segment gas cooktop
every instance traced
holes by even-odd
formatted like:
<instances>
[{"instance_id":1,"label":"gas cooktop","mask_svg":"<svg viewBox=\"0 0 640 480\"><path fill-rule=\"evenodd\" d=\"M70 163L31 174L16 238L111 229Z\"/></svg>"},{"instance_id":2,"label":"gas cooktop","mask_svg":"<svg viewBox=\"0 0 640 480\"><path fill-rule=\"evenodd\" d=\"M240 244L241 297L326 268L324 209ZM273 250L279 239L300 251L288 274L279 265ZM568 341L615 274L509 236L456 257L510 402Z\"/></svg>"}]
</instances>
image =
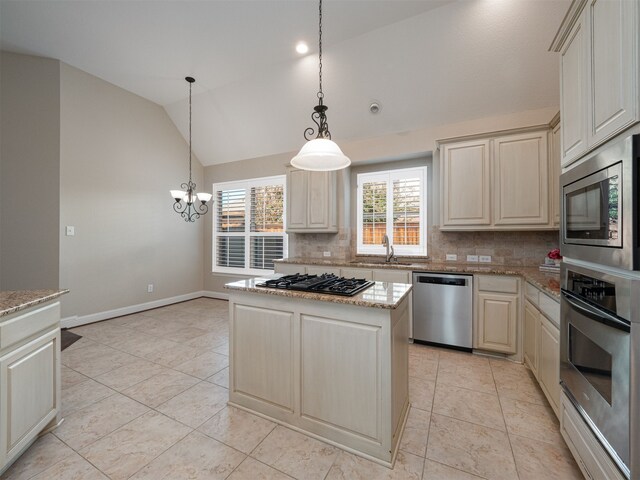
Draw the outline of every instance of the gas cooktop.
<instances>
[{"instance_id":1,"label":"gas cooktop","mask_svg":"<svg viewBox=\"0 0 640 480\"><path fill-rule=\"evenodd\" d=\"M293 274L270 280L263 283L256 284L257 287L283 289L344 296L353 296L362 291L372 286L374 282L362 279L339 277L333 274L312 275L304 274Z\"/></svg>"}]
</instances>

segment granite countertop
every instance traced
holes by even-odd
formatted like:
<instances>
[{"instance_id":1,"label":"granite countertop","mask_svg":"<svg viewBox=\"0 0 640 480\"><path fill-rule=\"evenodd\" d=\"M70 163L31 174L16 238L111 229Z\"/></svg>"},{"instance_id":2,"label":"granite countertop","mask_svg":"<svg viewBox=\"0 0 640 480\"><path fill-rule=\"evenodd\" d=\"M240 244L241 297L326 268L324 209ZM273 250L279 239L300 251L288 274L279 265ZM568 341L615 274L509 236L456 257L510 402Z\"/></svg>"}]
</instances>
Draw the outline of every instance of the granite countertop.
<instances>
[{"instance_id":1,"label":"granite countertop","mask_svg":"<svg viewBox=\"0 0 640 480\"><path fill-rule=\"evenodd\" d=\"M45 289L41 290L30 290L8 291L0 291L0 317L8 315L25 309L54 299L69 292L69 289L57 290L52 290Z\"/></svg>"},{"instance_id":2,"label":"granite countertop","mask_svg":"<svg viewBox=\"0 0 640 480\"><path fill-rule=\"evenodd\" d=\"M226 289L301 299L315 300L357 306L387 309L395 309L406 296L407 296L413 287L409 284L397 283L375 282L374 285L352 297L348 297L280 289L256 287L256 283L260 283L269 279L267 278L253 278L229 283L225 285Z\"/></svg>"},{"instance_id":3,"label":"granite countertop","mask_svg":"<svg viewBox=\"0 0 640 480\"><path fill-rule=\"evenodd\" d=\"M542 272L536 267L530 267L475 263L471 264L459 263L437 263L426 260L417 260L411 263L385 263L363 259L362 261L312 259L308 258L287 258L273 261L276 263L308 265L315 265L331 267L373 268L416 271L482 274L513 275L520 276L554 298L559 299L560 295L560 274Z\"/></svg>"}]
</instances>

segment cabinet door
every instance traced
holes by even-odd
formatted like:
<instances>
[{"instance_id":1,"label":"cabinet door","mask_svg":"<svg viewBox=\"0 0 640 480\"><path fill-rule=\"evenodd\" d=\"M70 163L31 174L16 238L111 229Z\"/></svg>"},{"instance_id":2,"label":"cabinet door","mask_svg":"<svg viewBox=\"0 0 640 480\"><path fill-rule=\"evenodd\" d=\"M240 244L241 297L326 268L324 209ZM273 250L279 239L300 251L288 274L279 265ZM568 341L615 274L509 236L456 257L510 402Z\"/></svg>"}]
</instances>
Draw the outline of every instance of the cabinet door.
<instances>
[{"instance_id":1,"label":"cabinet door","mask_svg":"<svg viewBox=\"0 0 640 480\"><path fill-rule=\"evenodd\" d=\"M560 144L561 130L561 125L557 124L553 129L551 133L551 142L549 168L549 174L550 180L549 184L550 188L551 216L551 222L553 226L559 226L560 220L560 185L559 178L561 174L561 148Z\"/></svg>"},{"instance_id":2,"label":"cabinet door","mask_svg":"<svg viewBox=\"0 0 640 480\"><path fill-rule=\"evenodd\" d=\"M493 165L495 198L494 203L494 217L496 225L539 225L548 223L548 160L547 131L501 137L494 139L494 161Z\"/></svg>"},{"instance_id":3,"label":"cabinet door","mask_svg":"<svg viewBox=\"0 0 640 480\"><path fill-rule=\"evenodd\" d=\"M444 145L442 149L442 191L441 195L442 203L442 226L481 225L490 225L491 221L490 204L490 143L488 139Z\"/></svg>"},{"instance_id":4,"label":"cabinet door","mask_svg":"<svg viewBox=\"0 0 640 480\"><path fill-rule=\"evenodd\" d=\"M576 159L587 149L586 130L587 79L588 75L587 66L587 35L585 27L585 18L584 13L577 21L570 33L560 53L560 64L561 82L560 86L561 118L562 127L561 134L562 158L562 167L566 166Z\"/></svg>"},{"instance_id":5,"label":"cabinet door","mask_svg":"<svg viewBox=\"0 0 640 480\"><path fill-rule=\"evenodd\" d=\"M329 201L331 186L331 179L330 174L333 172L308 172L308 200L307 204L308 214L308 227L315 229L326 229L331 226L330 217L330 208Z\"/></svg>"},{"instance_id":6,"label":"cabinet door","mask_svg":"<svg viewBox=\"0 0 640 480\"><path fill-rule=\"evenodd\" d=\"M549 400L552 407L558 415L559 410L560 394L559 375L560 363L559 356L560 352L559 343L559 330L553 325L543 316L541 316L539 345L539 356L538 379Z\"/></svg>"},{"instance_id":7,"label":"cabinet door","mask_svg":"<svg viewBox=\"0 0 640 480\"><path fill-rule=\"evenodd\" d=\"M637 94L638 70L637 57L633 46L638 44L636 38L638 23L638 1L620 0L589 0L586 12L588 21L589 45L589 66L590 74L587 78L589 96L588 107L588 123L587 142L589 147L602 142L638 119L638 99Z\"/></svg>"},{"instance_id":8,"label":"cabinet door","mask_svg":"<svg viewBox=\"0 0 640 480\"><path fill-rule=\"evenodd\" d=\"M516 341L517 316L518 308L518 295L493 293L487 293L479 292L477 297L478 301L477 320L477 343L476 348L485 350L511 354L516 353L517 348Z\"/></svg>"},{"instance_id":9,"label":"cabinet door","mask_svg":"<svg viewBox=\"0 0 640 480\"><path fill-rule=\"evenodd\" d=\"M535 376L538 377L538 358L537 354L538 348L538 336L540 320L540 316L537 310L529 301L525 301L524 314L524 357L525 361L530 367Z\"/></svg>"},{"instance_id":10,"label":"cabinet door","mask_svg":"<svg viewBox=\"0 0 640 480\"><path fill-rule=\"evenodd\" d=\"M307 193L308 189L307 185L308 177L307 172L301 170L289 169L287 173L286 195L287 199L287 230L299 229L303 229L307 228Z\"/></svg>"},{"instance_id":11,"label":"cabinet door","mask_svg":"<svg viewBox=\"0 0 640 480\"><path fill-rule=\"evenodd\" d=\"M0 458L9 461L16 455L56 416L59 405L59 364L60 340L59 328L44 335L0 358L0 431Z\"/></svg>"},{"instance_id":12,"label":"cabinet door","mask_svg":"<svg viewBox=\"0 0 640 480\"><path fill-rule=\"evenodd\" d=\"M373 270L373 281L396 283L403 283L408 284L412 283L410 271L405 271L382 269Z\"/></svg>"}]
</instances>

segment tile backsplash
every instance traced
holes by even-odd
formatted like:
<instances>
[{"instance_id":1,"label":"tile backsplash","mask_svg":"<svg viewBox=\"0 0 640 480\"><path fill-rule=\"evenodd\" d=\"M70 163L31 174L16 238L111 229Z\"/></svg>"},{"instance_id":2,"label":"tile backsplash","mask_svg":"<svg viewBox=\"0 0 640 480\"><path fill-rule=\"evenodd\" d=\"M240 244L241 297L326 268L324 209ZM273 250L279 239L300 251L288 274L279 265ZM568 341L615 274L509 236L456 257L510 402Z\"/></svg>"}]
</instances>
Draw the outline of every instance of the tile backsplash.
<instances>
[{"instance_id":1,"label":"tile backsplash","mask_svg":"<svg viewBox=\"0 0 640 480\"><path fill-rule=\"evenodd\" d=\"M428 235L428 255L431 261L439 263L446 261L446 254L457 254L457 263L466 263L466 255L490 255L492 264L520 266L536 266L544 262L544 258L548 252L559 245L559 232L555 231L463 232L441 232L437 226L431 226ZM338 234L289 234L289 258L302 257L316 259L324 258L323 251L330 251L332 259L344 260L353 258L355 251L356 234L349 229L341 229Z\"/></svg>"}]
</instances>

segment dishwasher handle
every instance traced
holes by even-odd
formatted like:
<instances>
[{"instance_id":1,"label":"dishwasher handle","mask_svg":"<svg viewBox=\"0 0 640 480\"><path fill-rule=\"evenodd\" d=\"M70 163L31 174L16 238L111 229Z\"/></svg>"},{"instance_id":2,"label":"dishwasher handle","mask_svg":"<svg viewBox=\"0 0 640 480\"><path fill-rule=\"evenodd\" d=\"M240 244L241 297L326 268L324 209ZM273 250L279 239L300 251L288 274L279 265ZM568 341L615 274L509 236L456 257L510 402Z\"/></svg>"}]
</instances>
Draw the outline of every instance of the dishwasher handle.
<instances>
[{"instance_id":1,"label":"dishwasher handle","mask_svg":"<svg viewBox=\"0 0 640 480\"><path fill-rule=\"evenodd\" d=\"M467 278L451 277L429 276L417 276L417 282L420 283L431 284L453 286L467 286Z\"/></svg>"}]
</instances>

